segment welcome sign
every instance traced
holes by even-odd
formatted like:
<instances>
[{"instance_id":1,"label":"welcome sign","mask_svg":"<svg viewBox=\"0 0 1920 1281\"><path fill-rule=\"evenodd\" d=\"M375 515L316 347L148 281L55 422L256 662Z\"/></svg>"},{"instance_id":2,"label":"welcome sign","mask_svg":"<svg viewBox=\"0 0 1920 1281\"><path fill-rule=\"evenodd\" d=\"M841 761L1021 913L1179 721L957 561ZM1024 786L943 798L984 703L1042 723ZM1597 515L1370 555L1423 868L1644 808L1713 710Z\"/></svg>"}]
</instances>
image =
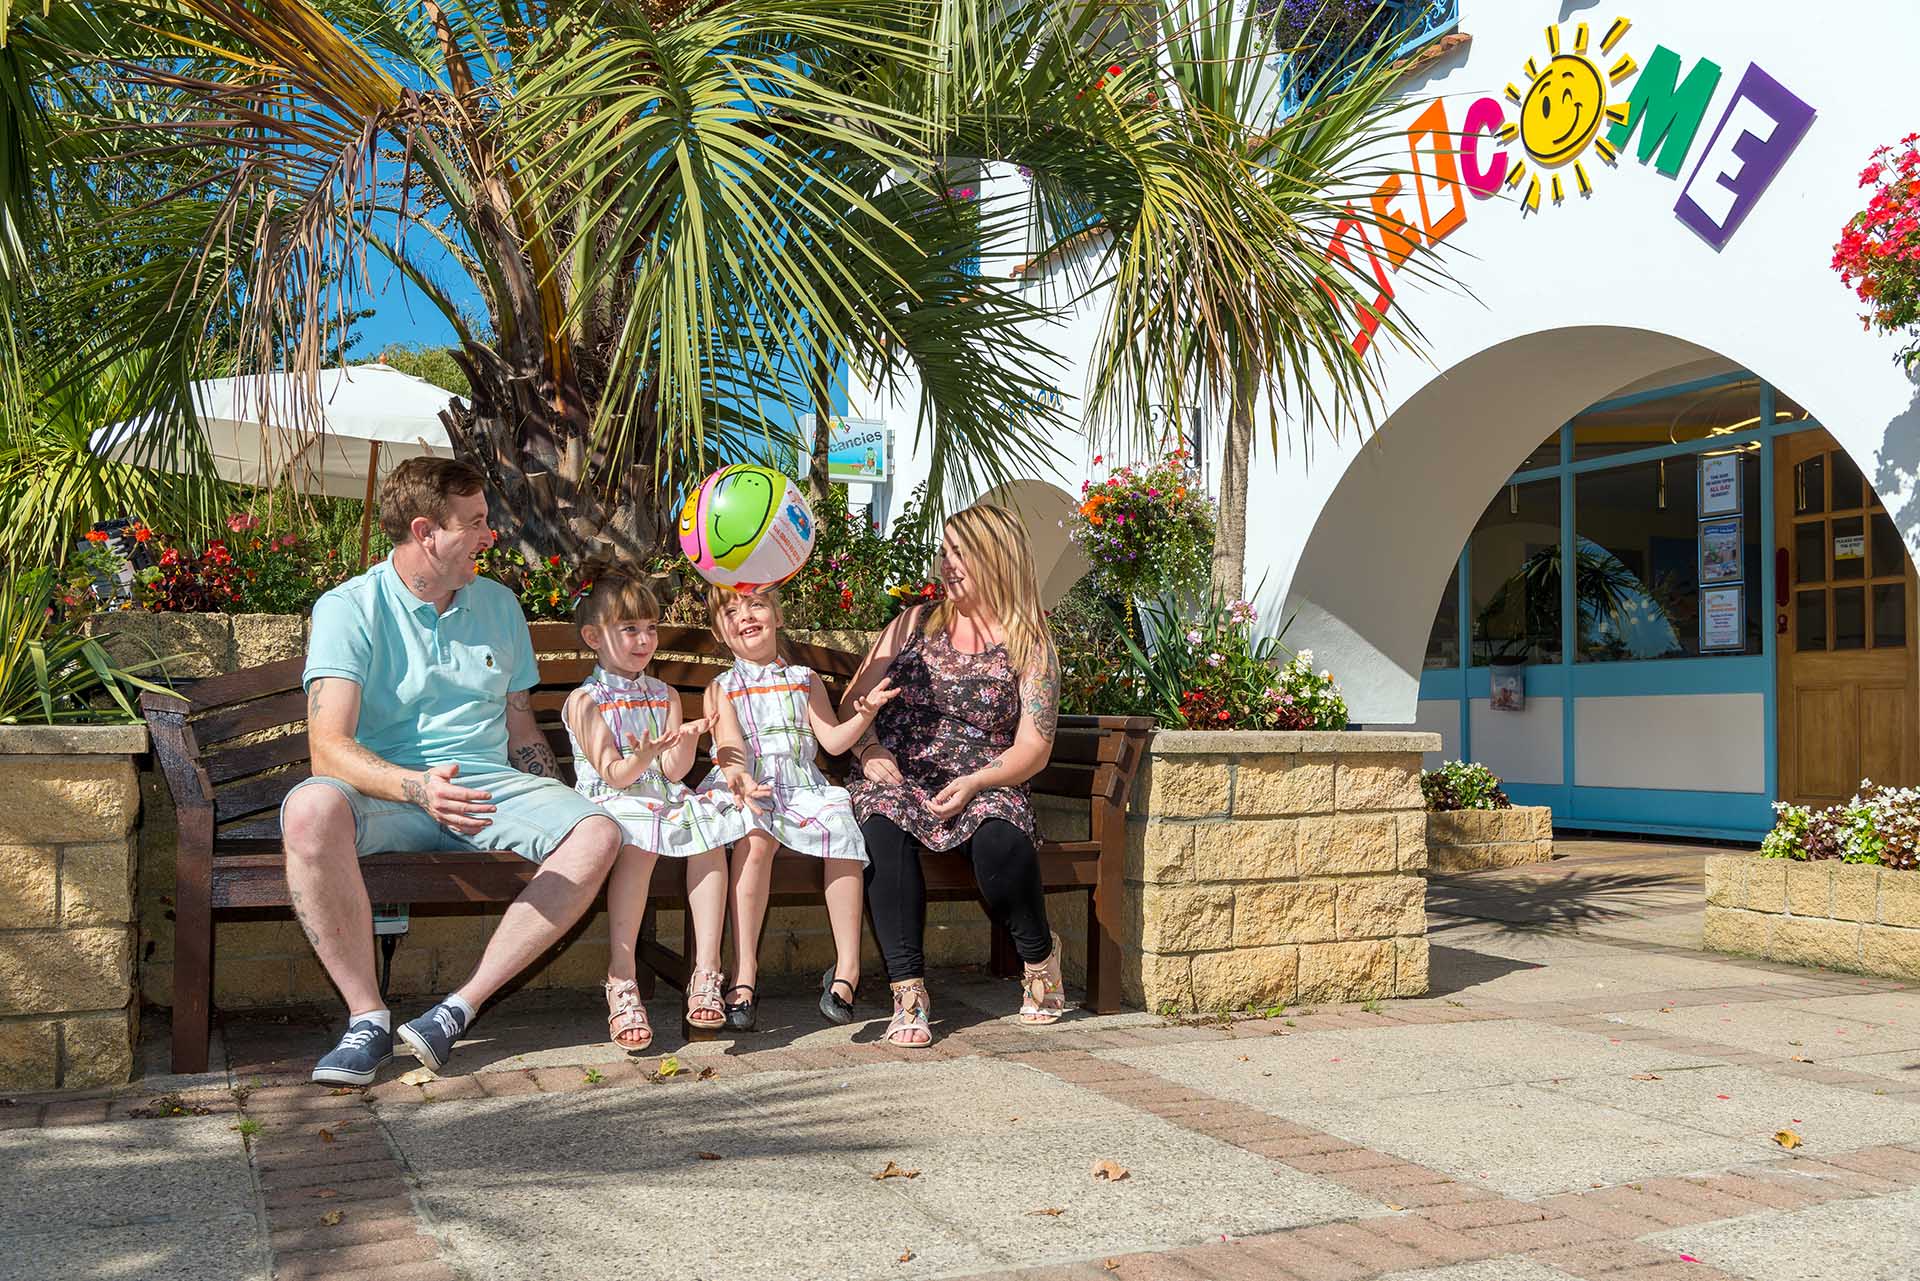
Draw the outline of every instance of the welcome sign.
<instances>
[{"instance_id":1,"label":"welcome sign","mask_svg":"<svg viewBox=\"0 0 1920 1281\"><path fill-rule=\"evenodd\" d=\"M1330 237L1325 260L1374 280L1378 293L1369 306L1358 307L1354 351L1364 353L1395 295L1391 278L1419 246L1436 246L1466 223L1472 201L1485 201L1505 189L1515 193L1523 217L1575 194L1588 199L1596 188L1588 154L1613 167L1632 145L1635 159L1670 177L1679 176L1697 140L1723 76L1721 65L1701 57L1688 66L1680 53L1656 44L1642 68L1625 45L1633 24L1620 16L1598 34L1583 21L1568 36L1559 25L1545 27L1545 56L1527 59L1521 79L1507 85L1503 97L1483 96L1469 103L1456 132L1444 100L1435 100L1418 113L1406 130L1410 175L1389 174L1368 199L1371 219L1343 218ZM1674 208L1675 217L1717 251L1725 246L1805 136L1815 110L1757 64L1747 65L1683 184Z\"/></svg>"}]
</instances>

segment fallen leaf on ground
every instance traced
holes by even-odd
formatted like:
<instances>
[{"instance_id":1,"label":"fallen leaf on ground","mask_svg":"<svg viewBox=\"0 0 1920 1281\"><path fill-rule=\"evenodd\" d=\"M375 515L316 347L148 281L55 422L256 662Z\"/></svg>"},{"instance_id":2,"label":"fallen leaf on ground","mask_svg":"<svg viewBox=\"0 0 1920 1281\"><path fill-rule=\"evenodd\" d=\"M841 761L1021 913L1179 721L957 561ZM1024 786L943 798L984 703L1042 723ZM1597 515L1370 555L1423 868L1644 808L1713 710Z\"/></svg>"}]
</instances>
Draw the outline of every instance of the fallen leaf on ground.
<instances>
[{"instance_id":1,"label":"fallen leaf on ground","mask_svg":"<svg viewBox=\"0 0 1920 1281\"><path fill-rule=\"evenodd\" d=\"M320 1223L325 1226L338 1226L343 1220L343 1212L338 1210L332 1210L321 1216Z\"/></svg>"},{"instance_id":2,"label":"fallen leaf on ground","mask_svg":"<svg viewBox=\"0 0 1920 1281\"><path fill-rule=\"evenodd\" d=\"M1031 1216L1059 1217L1065 1213L1064 1208L1050 1207L1045 1207L1026 1212Z\"/></svg>"},{"instance_id":3,"label":"fallen leaf on ground","mask_svg":"<svg viewBox=\"0 0 1920 1281\"><path fill-rule=\"evenodd\" d=\"M1809 1058L1798 1054L1791 1056L1791 1061L1799 1063L1811 1063L1814 1061Z\"/></svg>"},{"instance_id":4,"label":"fallen leaf on ground","mask_svg":"<svg viewBox=\"0 0 1920 1281\"><path fill-rule=\"evenodd\" d=\"M1400 1211L1405 1209L1405 1207L1391 1202L1385 1202L1386 1208L1393 1211Z\"/></svg>"},{"instance_id":5,"label":"fallen leaf on ground","mask_svg":"<svg viewBox=\"0 0 1920 1281\"><path fill-rule=\"evenodd\" d=\"M1237 1061L1244 1062L1249 1061L1249 1056L1245 1055L1237 1056Z\"/></svg>"},{"instance_id":6,"label":"fallen leaf on ground","mask_svg":"<svg viewBox=\"0 0 1920 1281\"><path fill-rule=\"evenodd\" d=\"M705 1081L712 1078L717 1075L717 1069L709 1064L701 1069L697 1079Z\"/></svg>"},{"instance_id":7,"label":"fallen leaf on ground","mask_svg":"<svg viewBox=\"0 0 1920 1281\"><path fill-rule=\"evenodd\" d=\"M705 1161L717 1161L723 1158L720 1154L708 1151L698 1151L695 1154L698 1159Z\"/></svg>"},{"instance_id":8,"label":"fallen leaf on ground","mask_svg":"<svg viewBox=\"0 0 1920 1281\"><path fill-rule=\"evenodd\" d=\"M343 1096L355 1094L362 1092L358 1087L340 1087L329 1090L329 1096Z\"/></svg>"},{"instance_id":9,"label":"fallen leaf on ground","mask_svg":"<svg viewBox=\"0 0 1920 1281\"><path fill-rule=\"evenodd\" d=\"M1786 1044L1797 1047L1802 1045L1803 1042L1796 1040L1789 1040Z\"/></svg>"},{"instance_id":10,"label":"fallen leaf on ground","mask_svg":"<svg viewBox=\"0 0 1920 1281\"><path fill-rule=\"evenodd\" d=\"M1663 1014L1671 1014L1675 1011L1672 1006L1666 1006L1659 1009L1657 1012Z\"/></svg>"},{"instance_id":11,"label":"fallen leaf on ground","mask_svg":"<svg viewBox=\"0 0 1920 1281\"><path fill-rule=\"evenodd\" d=\"M1679 1257L1681 1261L1691 1263L1697 1263L1701 1262L1697 1257L1682 1253Z\"/></svg>"},{"instance_id":12,"label":"fallen leaf on ground","mask_svg":"<svg viewBox=\"0 0 1920 1281\"><path fill-rule=\"evenodd\" d=\"M1630 1079L1641 1081L1656 1081L1662 1078L1656 1074L1650 1072L1632 1073Z\"/></svg>"},{"instance_id":13,"label":"fallen leaf on ground","mask_svg":"<svg viewBox=\"0 0 1920 1281\"><path fill-rule=\"evenodd\" d=\"M429 1068L421 1067L407 1072L397 1078L400 1083L405 1085L418 1086L431 1082L434 1078L434 1074Z\"/></svg>"},{"instance_id":14,"label":"fallen leaf on ground","mask_svg":"<svg viewBox=\"0 0 1920 1281\"><path fill-rule=\"evenodd\" d=\"M909 1250L904 1252L899 1256L898 1261L902 1263L910 1262L915 1257L913 1251Z\"/></svg>"},{"instance_id":15,"label":"fallen leaf on ground","mask_svg":"<svg viewBox=\"0 0 1920 1281\"><path fill-rule=\"evenodd\" d=\"M1724 1101L1730 1100L1730 1096L1725 1094L1716 1094L1716 1099Z\"/></svg>"},{"instance_id":16,"label":"fallen leaf on ground","mask_svg":"<svg viewBox=\"0 0 1920 1281\"><path fill-rule=\"evenodd\" d=\"M657 1079L665 1080L677 1075L681 1070L681 1066L676 1056L668 1055L661 1059L655 1073Z\"/></svg>"},{"instance_id":17,"label":"fallen leaf on ground","mask_svg":"<svg viewBox=\"0 0 1920 1281\"><path fill-rule=\"evenodd\" d=\"M919 1169L909 1170L901 1168L890 1159L883 1170L870 1176L873 1180L878 1181L893 1178L903 1178L910 1179L917 1178L921 1173Z\"/></svg>"},{"instance_id":18,"label":"fallen leaf on ground","mask_svg":"<svg viewBox=\"0 0 1920 1281\"><path fill-rule=\"evenodd\" d=\"M1109 1258L1104 1260L1102 1265L1104 1270L1109 1271L1116 1271L1120 1265L1118 1259Z\"/></svg>"},{"instance_id":19,"label":"fallen leaf on ground","mask_svg":"<svg viewBox=\"0 0 1920 1281\"><path fill-rule=\"evenodd\" d=\"M1095 1179L1109 1181L1118 1181L1128 1178L1130 1172L1124 1167L1109 1159L1102 1159L1093 1165L1092 1174Z\"/></svg>"},{"instance_id":20,"label":"fallen leaf on ground","mask_svg":"<svg viewBox=\"0 0 1920 1281\"><path fill-rule=\"evenodd\" d=\"M329 1130L325 1128L320 1128L317 1132L318 1136L323 1143L333 1143L337 1141L335 1135Z\"/></svg>"},{"instance_id":21,"label":"fallen leaf on ground","mask_svg":"<svg viewBox=\"0 0 1920 1281\"><path fill-rule=\"evenodd\" d=\"M323 1187L314 1190L311 1195L318 1199L325 1199L335 1197L339 1195L338 1190L328 1187Z\"/></svg>"},{"instance_id":22,"label":"fallen leaf on ground","mask_svg":"<svg viewBox=\"0 0 1920 1281\"><path fill-rule=\"evenodd\" d=\"M1773 1140L1781 1147L1791 1150L1802 1145L1802 1140L1798 1134L1790 1130L1783 1129L1773 1136Z\"/></svg>"}]
</instances>

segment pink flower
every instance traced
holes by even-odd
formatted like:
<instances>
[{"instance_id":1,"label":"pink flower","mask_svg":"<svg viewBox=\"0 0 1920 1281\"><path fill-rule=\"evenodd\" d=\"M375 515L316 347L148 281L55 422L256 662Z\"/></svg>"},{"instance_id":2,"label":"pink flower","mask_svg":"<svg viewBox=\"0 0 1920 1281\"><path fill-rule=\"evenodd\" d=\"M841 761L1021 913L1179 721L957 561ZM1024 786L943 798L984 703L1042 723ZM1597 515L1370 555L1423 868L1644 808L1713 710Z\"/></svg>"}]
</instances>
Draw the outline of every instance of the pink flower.
<instances>
[{"instance_id":1,"label":"pink flower","mask_svg":"<svg viewBox=\"0 0 1920 1281\"><path fill-rule=\"evenodd\" d=\"M249 513L242 512L231 515L227 520L226 524L230 531L238 533L252 530L260 524L259 518Z\"/></svg>"}]
</instances>

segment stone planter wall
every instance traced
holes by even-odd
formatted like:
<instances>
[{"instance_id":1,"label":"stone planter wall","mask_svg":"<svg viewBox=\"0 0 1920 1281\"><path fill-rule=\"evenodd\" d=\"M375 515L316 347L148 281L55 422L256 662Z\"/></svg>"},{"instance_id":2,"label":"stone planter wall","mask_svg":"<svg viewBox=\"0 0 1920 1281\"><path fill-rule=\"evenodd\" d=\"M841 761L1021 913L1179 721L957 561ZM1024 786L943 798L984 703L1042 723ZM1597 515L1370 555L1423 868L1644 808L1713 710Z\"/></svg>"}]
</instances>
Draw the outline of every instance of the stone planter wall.
<instances>
[{"instance_id":1,"label":"stone planter wall","mask_svg":"<svg viewBox=\"0 0 1920 1281\"><path fill-rule=\"evenodd\" d=\"M1427 828L1429 874L1439 874L1549 862L1553 857L1552 811L1546 806L1532 806L1495 810L1472 809L1429 813Z\"/></svg>"},{"instance_id":2,"label":"stone planter wall","mask_svg":"<svg viewBox=\"0 0 1920 1281\"><path fill-rule=\"evenodd\" d=\"M1423 753L1440 750L1437 734L1393 733L1162 732L1156 736L1137 782L1129 826L1123 972L1126 997L1150 1010L1212 1011L1273 1004L1315 1003L1423 994L1429 984L1424 905L1428 818L1418 782Z\"/></svg>"},{"instance_id":3,"label":"stone planter wall","mask_svg":"<svg viewBox=\"0 0 1920 1281\"><path fill-rule=\"evenodd\" d=\"M0 903L0 1090L28 1090L113 1085L131 1078L138 1011L134 996L134 829L141 802L134 759L146 750L146 730L140 726L0 727Z\"/></svg>"},{"instance_id":4,"label":"stone planter wall","mask_svg":"<svg viewBox=\"0 0 1920 1281\"><path fill-rule=\"evenodd\" d=\"M1920 873L1830 860L1805 862L1731 853L1707 858L1704 946L1710 950L1784 962L1897 978L1920 979Z\"/></svg>"}]
</instances>

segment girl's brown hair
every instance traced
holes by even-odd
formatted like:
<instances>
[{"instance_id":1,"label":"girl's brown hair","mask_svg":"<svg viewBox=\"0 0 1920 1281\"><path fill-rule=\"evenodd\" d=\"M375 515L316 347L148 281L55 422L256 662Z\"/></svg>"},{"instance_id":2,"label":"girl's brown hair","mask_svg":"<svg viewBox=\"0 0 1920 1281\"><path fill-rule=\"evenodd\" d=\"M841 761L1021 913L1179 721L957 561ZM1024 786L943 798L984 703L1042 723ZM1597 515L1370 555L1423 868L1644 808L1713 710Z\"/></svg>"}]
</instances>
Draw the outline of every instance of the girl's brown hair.
<instances>
[{"instance_id":1,"label":"girl's brown hair","mask_svg":"<svg viewBox=\"0 0 1920 1281\"><path fill-rule=\"evenodd\" d=\"M1016 516L1001 506L983 503L959 511L947 520L944 533L966 560L969 580L979 599L1001 626L1009 659L1015 671L1024 674L1045 668L1053 648L1046 622L1026 532ZM956 612L950 600L943 600L924 613L922 630L940 632L950 628Z\"/></svg>"},{"instance_id":2,"label":"girl's brown hair","mask_svg":"<svg viewBox=\"0 0 1920 1281\"><path fill-rule=\"evenodd\" d=\"M657 599L645 581L630 574L613 571L595 574L591 581L591 588L575 605L573 619L575 626L581 628L631 620L659 622L661 612Z\"/></svg>"}]
</instances>

